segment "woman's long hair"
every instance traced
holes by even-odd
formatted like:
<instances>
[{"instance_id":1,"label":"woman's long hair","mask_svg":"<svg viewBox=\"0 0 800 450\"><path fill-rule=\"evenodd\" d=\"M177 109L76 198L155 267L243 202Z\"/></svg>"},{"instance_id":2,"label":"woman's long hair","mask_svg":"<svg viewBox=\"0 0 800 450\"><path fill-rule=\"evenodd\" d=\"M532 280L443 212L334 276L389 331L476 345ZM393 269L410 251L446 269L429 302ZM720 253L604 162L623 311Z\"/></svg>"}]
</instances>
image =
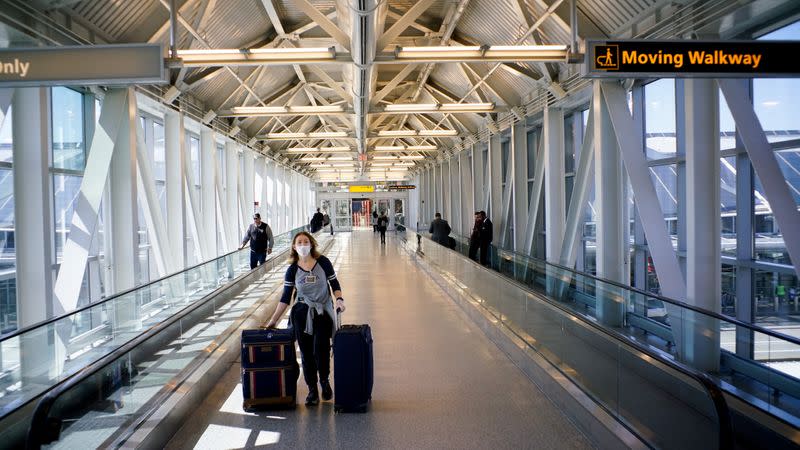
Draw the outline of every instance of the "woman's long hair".
<instances>
[{"instance_id":1,"label":"woman's long hair","mask_svg":"<svg viewBox=\"0 0 800 450\"><path fill-rule=\"evenodd\" d=\"M317 249L317 243L313 235L305 231L300 231L293 237L292 241L292 245L290 250L289 261L290 264L296 264L299 260L299 255L295 248L295 244L298 237L302 235L307 237L310 241L311 249L310 256L317 260L321 255Z\"/></svg>"}]
</instances>

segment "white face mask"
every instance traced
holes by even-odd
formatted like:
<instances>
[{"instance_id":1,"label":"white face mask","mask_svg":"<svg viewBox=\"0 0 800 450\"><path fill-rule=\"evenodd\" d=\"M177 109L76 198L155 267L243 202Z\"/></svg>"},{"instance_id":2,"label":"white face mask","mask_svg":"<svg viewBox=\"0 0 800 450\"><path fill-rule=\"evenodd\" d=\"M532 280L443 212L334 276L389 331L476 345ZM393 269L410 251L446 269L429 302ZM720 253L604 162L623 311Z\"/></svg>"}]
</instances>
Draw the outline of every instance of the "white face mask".
<instances>
[{"instance_id":1,"label":"white face mask","mask_svg":"<svg viewBox=\"0 0 800 450\"><path fill-rule=\"evenodd\" d=\"M311 246L309 245L296 245L296 250L299 255L303 257L305 257L309 255L311 251Z\"/></svg>"}]
</instances>

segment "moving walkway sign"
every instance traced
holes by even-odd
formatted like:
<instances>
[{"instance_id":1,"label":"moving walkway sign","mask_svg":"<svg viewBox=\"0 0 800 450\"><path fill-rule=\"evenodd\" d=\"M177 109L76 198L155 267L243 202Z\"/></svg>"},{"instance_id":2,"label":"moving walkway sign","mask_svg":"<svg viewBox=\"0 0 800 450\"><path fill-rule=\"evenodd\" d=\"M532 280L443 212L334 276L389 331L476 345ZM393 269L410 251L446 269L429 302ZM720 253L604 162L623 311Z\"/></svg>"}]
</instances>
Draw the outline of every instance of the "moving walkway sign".
<instances>
[{"instance_id":1,"label":"moving walkway sign","mask_svg":"<svg viewBox=\"0 0 800 450\"><path fill-rule=\"evenodd\" d=\"M116 44L112 45L73 46L0 49L0 87L48 86L53 85L109 85L154 84L167 82L162 44Z\"/></svg>"},{"instance_id":2,"label":"moving walkway sign","mask_svg":"<svg viewBox=\"0 0 800 450\"><path fill-rule=\"evenodd\" d=\"M374 185L350 185L349 188L349 192L354 193L370 193L375 192L375 190Z\"/></svg>"},{"instance_id":3,"label":"moving walkway sign","mask_svg":"<svg viewBox=\"0 0 800 450\"><path fill-rule=\"evenodd\" d=\"M586 63L586 75L590 77L635 78L661 77L665 78L680 77L716 78L725 77L800 77L800 59L795 56L800 50L800 41L706 41L672 40L665 41L637 40L591 41L587 42Z\"/></svg>"}]
</instances>

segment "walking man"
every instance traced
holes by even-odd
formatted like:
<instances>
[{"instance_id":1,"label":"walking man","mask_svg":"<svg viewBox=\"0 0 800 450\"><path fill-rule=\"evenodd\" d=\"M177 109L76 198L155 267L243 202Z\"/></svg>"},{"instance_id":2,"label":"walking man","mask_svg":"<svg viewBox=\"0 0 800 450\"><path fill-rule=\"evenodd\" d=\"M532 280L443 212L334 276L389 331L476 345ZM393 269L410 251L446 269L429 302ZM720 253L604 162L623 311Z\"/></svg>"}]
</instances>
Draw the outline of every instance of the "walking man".
<instances>
[{"instance_id":1,"label":"walking man","mask_svg":"<svg viewBox=\"0 0 800 450\"><path fill-rule=\"evenodd\" d=\"M265 262L266 256L272 252L274 241L273 235L270 227L265 223L261 221L261 217L259 213L255 213L253 217L254 223L250 224L244 236L240 249L243 249L250 241L250 268L252 269Z\"/></svg>"},{"instance_id":2,"label":"walking man","mask_svg":"<svg viewBox=\"0 0 800 450\"><path fill-rule=\"evenodd\" d=\"M378 230L380 234L381 244L386 244L385 237L386 231L388 226L389 220L385 212L382 212L378 219L377 224Z\"/></svg>"},{"instance_id":3,"label":"walking man","mask_svg":"<svg viewBox=\"0 0 800 450\"><path fill-rule=\"evenodd\" d=\"M483 265L488 265L489 261L489 250L493 237L493 227L492 223L488 218L485 211L479 211L480 218L481 220L479 228L479 233L480 263Z\"/></svg>"}]
</instances>

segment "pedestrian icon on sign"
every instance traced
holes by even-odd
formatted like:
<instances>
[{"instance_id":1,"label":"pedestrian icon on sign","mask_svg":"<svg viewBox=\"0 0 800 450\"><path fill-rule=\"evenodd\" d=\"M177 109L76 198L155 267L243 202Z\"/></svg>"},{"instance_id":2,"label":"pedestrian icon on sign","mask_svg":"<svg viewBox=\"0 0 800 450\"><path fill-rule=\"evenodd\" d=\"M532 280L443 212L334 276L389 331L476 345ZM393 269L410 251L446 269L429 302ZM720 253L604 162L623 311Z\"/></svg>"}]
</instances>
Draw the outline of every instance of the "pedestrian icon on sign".
<instances>
[{"instance_id":1,"label":"pedestrian icon on sign","mask_svg":"<svg viewBox=\"0 0 800 450\"><path fill-rule=\"evenodd\" d=\"M597 45L595 48L595 69L602 70L619 70L619 53L617 45Z\"/></svg>"}]
</instances>

